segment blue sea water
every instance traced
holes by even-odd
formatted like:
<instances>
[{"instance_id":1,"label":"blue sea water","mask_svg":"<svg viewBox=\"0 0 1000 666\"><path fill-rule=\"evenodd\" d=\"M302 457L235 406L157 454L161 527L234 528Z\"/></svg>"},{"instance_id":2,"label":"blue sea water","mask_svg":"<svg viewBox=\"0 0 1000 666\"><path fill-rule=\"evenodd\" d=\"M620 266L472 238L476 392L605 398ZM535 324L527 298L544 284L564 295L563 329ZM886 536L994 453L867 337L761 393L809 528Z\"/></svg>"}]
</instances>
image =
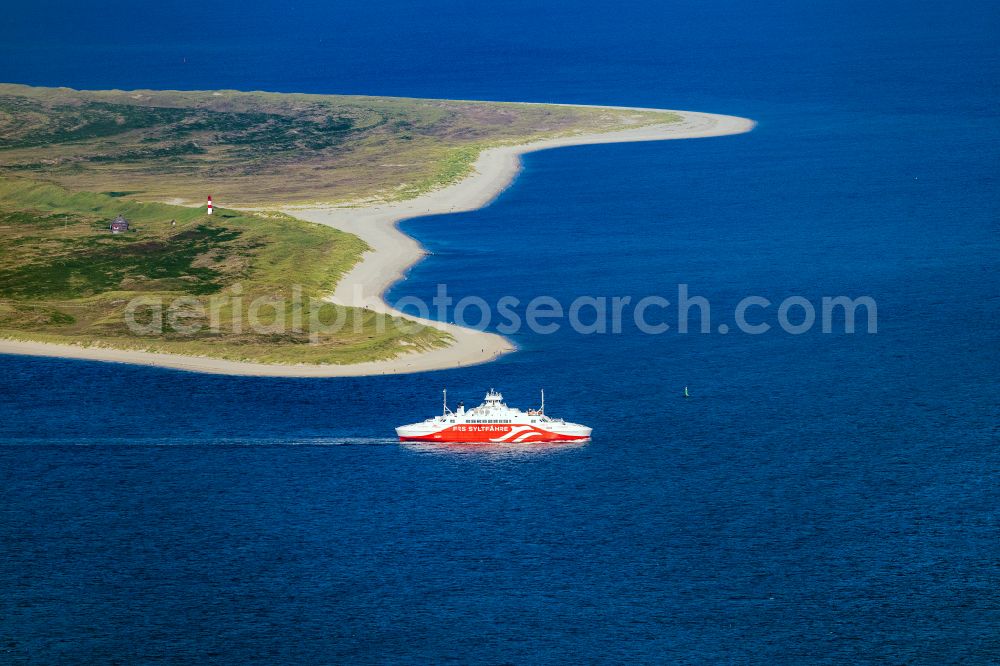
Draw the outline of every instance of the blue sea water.
<instances>
[{"instance_id":1,"label":"blue sea water","mask_svg":"<svg viewBox=\"0 0 1000 666\"><path fill-rule=\"evenodd\" d=\"M404 223L434 253L389 294L430 298L442 282L455 297L616 296L675 295L680 282L712 304L713 333L643 335L627 320L620 335L517 334L520 351L489 365L421 375L321 380L234 378L65 360L0 357L0 663L996 663L1000 658L998 389L1000 385L1000 196L997 191L1000 11L987 2L829 3L637 2L616 6L569 2L473 4L390 0L382 3L53 3L7 7L0 29L0 81L88 88L229 88L595 103L694 109L748 116L760 123L751 134L694 141L581 147L528 155L517 183L485 210ZM515 405L529 406L544 386L550 412L594 426L594 441L582 446L501 452L402 446L392 440L392 426L434 413L442 386L468 404L494 385ZM756 293L775 302L765 320L786 296L871 296L878 304L878 333L718 334L740 299Z\"/></svg>"}]
</instances>

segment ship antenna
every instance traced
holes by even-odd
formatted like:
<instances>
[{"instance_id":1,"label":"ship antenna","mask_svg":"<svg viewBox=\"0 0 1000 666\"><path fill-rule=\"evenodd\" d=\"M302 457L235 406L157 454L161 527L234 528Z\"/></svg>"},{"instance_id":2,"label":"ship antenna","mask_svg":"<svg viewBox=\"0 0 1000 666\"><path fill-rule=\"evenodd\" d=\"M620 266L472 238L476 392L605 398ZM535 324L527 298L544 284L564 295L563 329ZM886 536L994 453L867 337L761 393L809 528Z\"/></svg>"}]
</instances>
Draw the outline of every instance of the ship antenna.
<instances>
[{"instance_id":1,"label":"ship antenna","mask_svg":"<svg viewBox=\"0 0 1000 666\"><path fill-rule=\"evenodd\" d=\"M544 393L544 389L541 389L541 408L540 410L542 414L544 414L545 404Z\"/></svg>"},{"instance_id":2,"label":"ship antenna","mask_svg":"<svg viewBox=\"0 0 1000 666\"><path fill-rule=\"evenodd\" d=\"M446 388L443 388L443 416L446 416L448 411L447 404L447 392Z\"/></svg>"}]
</instances>

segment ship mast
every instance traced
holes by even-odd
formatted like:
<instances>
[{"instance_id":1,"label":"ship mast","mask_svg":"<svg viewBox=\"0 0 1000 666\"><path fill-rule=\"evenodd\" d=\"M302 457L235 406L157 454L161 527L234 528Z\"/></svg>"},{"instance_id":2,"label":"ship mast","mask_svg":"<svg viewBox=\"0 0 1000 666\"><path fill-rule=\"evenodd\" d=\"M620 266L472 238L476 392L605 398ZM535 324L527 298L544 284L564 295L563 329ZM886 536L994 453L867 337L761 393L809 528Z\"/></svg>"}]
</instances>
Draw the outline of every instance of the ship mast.
<instances>
[{"instance_id":1,"label":"ship mast","mask_svg":"<svg viewBox=\"0 0 1000 666\"><path fill-rule=\"evenodd\" d=\"M447 391L445 387L443 390L443 409L442 416L447 416L448 409L447 406Z\"/></svg>"},{"instance_id":2,"label":"ship mast","mask_svg":"<svg viewBox=\"0 0 1000 666\"><path fill-rule=\"evenodd\" d=\"M541 405L540 411L544 416L545 402L544 393L544 389L541 389Z\"/></svg>"}]
</instances>

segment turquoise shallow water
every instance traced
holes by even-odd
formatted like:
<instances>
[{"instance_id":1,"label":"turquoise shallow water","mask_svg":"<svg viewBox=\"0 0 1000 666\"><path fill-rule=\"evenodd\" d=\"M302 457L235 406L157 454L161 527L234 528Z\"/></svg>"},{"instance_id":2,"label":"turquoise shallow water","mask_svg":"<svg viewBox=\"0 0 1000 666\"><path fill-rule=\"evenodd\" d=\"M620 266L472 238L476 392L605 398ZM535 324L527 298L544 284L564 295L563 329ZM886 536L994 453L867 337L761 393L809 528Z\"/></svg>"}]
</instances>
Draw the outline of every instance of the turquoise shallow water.
<instances>
[{"instance_id":1,"label":"turquoise shallow water","mask_svg":"<svg viewBox=\"0 0 1000 666\"><path fill-rule=\"evenodd\" d=\"M759 127L748 135L693 141L574 148L530 155L516 184L486 210L410 221L403 225L434 253L389 294L430 298L440 282L456 297L615 296L675 295L678 282L712 301L712 333L643 335L627 322L617 335L515 334L521 351L486 366L423 375L336 380L230 378L60 360L0 357L0 646L3 662L563 663L992 663L997 657L998 350L998 232L995 10L984 3L801 7L712 3L635 4L614 13L580 4L472 9L395 3L374 8L184 6L140 11L122 4L99 19L67 6L50 31L25 36L38 10L15 9L0 40L0 79L84 87L222 87L602 103L699 109L752 117ZM550 412L594 426L594 441L584 446L498 452L399 446L390 428L434 413L444 385L468 405L492 385L523 408L545 387ZM878 303L878 334L718 334L740 299L753 293L769 298L871 295ZM195 14L225 16L212 42L183 27ZM775 306L759 317L775 325Z\"/></svg>"}]
</instances>

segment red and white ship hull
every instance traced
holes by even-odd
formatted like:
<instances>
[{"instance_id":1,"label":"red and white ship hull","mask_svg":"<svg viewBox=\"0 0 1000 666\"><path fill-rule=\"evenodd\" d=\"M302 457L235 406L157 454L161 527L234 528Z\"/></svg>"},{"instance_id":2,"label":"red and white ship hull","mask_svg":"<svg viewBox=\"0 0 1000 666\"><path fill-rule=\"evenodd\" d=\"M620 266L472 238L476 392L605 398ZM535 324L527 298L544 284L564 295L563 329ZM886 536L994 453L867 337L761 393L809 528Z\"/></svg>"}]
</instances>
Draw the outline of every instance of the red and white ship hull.
<instances>
[{"instance_id":1,"label":"red and white ship hull","mask_svg":"<svg viewBox=\"0 0 1000 666\"><path fill-rule=\"evenodd\" d=\"M485 425L474 424L449 426L442 429L438 427L430 428L421 423L396 428L400 441L515 443L536 442L560 442L585 440L590 438L591 429L577 424L563 424L558 430L554 428L549 429L527 424L495 425Z\"/></svg>"}]
</instances>

